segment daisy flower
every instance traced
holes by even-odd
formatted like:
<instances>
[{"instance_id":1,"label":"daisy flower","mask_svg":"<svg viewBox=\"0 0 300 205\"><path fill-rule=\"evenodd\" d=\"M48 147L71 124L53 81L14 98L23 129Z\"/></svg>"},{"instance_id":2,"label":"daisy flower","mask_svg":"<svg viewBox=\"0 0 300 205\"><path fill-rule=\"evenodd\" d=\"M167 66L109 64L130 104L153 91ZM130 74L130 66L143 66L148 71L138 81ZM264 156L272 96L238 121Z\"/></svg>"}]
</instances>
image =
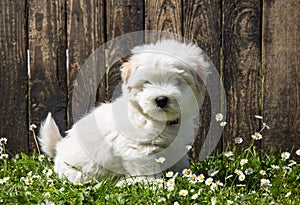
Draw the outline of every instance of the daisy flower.
<instances>
[{"instance_id":1,"label":"daisy flower","mask_svg":"<svg viewBox=\"0 0 300 205\"><path fill-rule=\"evenodd\" d=\"M73 185L81 186L82 185L79 181L75 181L74 180Z\"/></svg>"},{"instance_id":2,"label":"daisy flower","mask_svg":"<svg viewBox=\"0 0 300 205\"><path fill-rule=\"evenodd\" d=\"M35 131L33 130L37 128L38 127L34 124L31 124L29 128L30 131Z\"/></svg>"},{"instance_id":3,"label":"daisy flower","mask_svg":"<svg viewBox=\"0 0 300 205\"><path fill-rule=\"evenodd\" d=\"M254 174L253 173L253 169L252 168L248 168L245 170L245 174L248 175Z\"/></svg>"},{"instance_id":4,"label":"daisy flower","mask_svg":"<svg viewBox=\"0 0 300 205\"><path fill-rule=\"evenodd\" d=\"M222 113L218 113L218 115L217 113L215 117L216 121L222 121L224 116L223 115Z\"/></svg>"},{"instance_id":5,"label":"daisy flower","mask_svg":"<svg viewBox=\"0 0 300 205\"><path fill-rule=\"evenodd\" d=\"M224 184L222 182L218 181L215 183L219 186L222 186L223 188Z\"/></svg>"},{"instance_id":6,"label":"daisy flower","mask_svg":"<svg viewBox=\"0 0 300 205\"><path fill-rule=\"evenodd\" d=\"M180 190L179 193L180 196L184 196L184 197L188 195L188 191L186 190Z\"/></svg>"},{"instance_id":7,"label":"daisy flower","mask_svg":"<svg viewBox=\"0 0 300 205\"><path fill-rule=\"evenodd\" d=\"M276 169L277 170L281 168L277 165L271 165L271 166L272 169Z\"/></svg>"},{"instance_id":8,"label":"daisy flower","mask_svg":"<svg viewBox=\"0 0 300 205\"><path fill-rule=\"evenodd\" d=\"M166 173L166 177L169 178L173 177L174 175L173 171L169 171Z\"/></svg>"},{"instance_id":9,"label":"daisy flower","mask_svg":"<svg viewBox=\"0 0 300 205\"><path fill-rule=\"evenodd\" d=\"M212 183L210 186L210 189L213 191L217 190L218 186L216 183Z\"/></svg>"},{"instance_id":10,"label":"daisy flower","mask_svg":"<svg viewBox=\"0 0 300 205\"><path fill-rule=\"evenodd\" d=\"M2 137L1 139L0 137L0 144L7 144L7 138Z\"/></svg>"},{"instance_id":11,"label":"daisy flower","mask_svg":"<svg viewBox=\"0 0 300 205\"><path fill-rule=\"evenodd\" d=\"M240 201L244 201L245 195L240 193L238 193L237 196L236 200L237 199Z\"/></svg>"},{"instance_id":12,"label":"daisy flower","mask_svg":"<svg viewBox=\"0 0 300 205\"><path fill-rule=\"evenodd\" d=\"M236 137L234 140L236 144L241 144L243 142L243 138L239 137Z\"/></svg>"},{"instance_id":13,"label":"daisy flower","mask_svg":"<svg viewBox=\"0 0 300 205\"><path fill-rule=\"evenodd\" d=\"M45 192L43 195L44 198L48 198L52 195L48 192Z\"/></svg>"},{"instance_id":14,"label":"daisy flower","mask_svg":"<svg viewBox=\"0 0 300 205\"><path fill-rule=\"evenodd\" d=\"M205 180L205 184L209 186L213 183L213 178L210 177Z\"/></svg>"},{"instance_id":15,"label":"daisy flower","mask_svg":"<svg viewBox=\"0 0 300 205\"><path fill-rule=\"evenodd\" d=\"M11 178L9 177L5 177L2 179L0 179L0 184L4 184Z\"/></svg>"},{"instance_id":16,"label":"daisy flower","mask_svg":"<svg viewBox=\"0 0 300 205\"><path fill-rule=\"evenodd\" d=\"M205 178L206 177L202 174L201 173L198 177L198 181L200 182L204 182Z\"/></svg>"},{"instance_id":17,"label":"daisy flower","mask_svg":"<svg viewBox=\"0 0 300 205\"><path fill-rule=\"evenodd\" d=\"M45 158L45 155L42 154L38 156L38 161L42 162Z\"/></svg>"},{"instance_id":18,"label":"daisy flower","mask_svg":"<svg viewBox=\"0 0 300 205\"><path fill-rule=\"evenodd\" d=\"M270 187L271 186L273 185L271 184L269 179L261 179L260 182L261 187L266 188Z\"/></svg>"},{"instance_id":19,"label":"daisy flower","mask_svg":"<svg viewBox=\"0 0 300 205\"><path fill-rule=\"evenodd\" d=\"M225 201L227 202L227 205L235 204L234 203L234 202L230 200Z\"/></svg>"},{"instance_id":20,"label":"daisy flower","mask_svg":"<svg viewBox=\"0 0 300 205\"><path fill-rule=\"evenodd\" d=\"M232 151L227 151L229 152L224 152L224 155L227 157L232 157L234 155Z\"/></svg>"},{"instance_id":21,"label":"daisy flower","mask_svg":"<svg viewBox=\"0 0 300 205\"><path fill-rule=\"evenodd\" d=\"M158 178L157 180L156 178L156 183L159 184L163 184L164 182L164 180L160 178Z\"/></svg>"},{"instance_id":22,"label":"daisy flower","mask_svg":"<svg viewBox=\"0 0 300 205\"><path fill-rule=\"evenodd\" d=\"M300 156L300 149L297 149L296 151L296 155L299 156Z\"/></svg>"},{"instance_id":23,"label":"daisy flower","mask_svg":"<svg viewBox=\"0 0 300 205\"><path fill-rule=\"evenodd\" d=\"M155 188L156 190L163 191L164 189L164 185L162 184L158 184Z\"/></svg>"},{"instance_id":24,"label":"daisy flower","mask_svg":"<svg viewBox=\"0 0 300 205\"><path fill-rule=\"evenodd\" d=\"M240 174L238 177L239 182L240 181L244 181L246 177L244 174Z\"/></svg>"},{"instance_id":25,"label":"daisy flower","mask_svg":"<svg viewBox=\"0 0 300 205\"><path fill-rule=\"evenodd\" d=\"M168 192L174 191L174 186L168 186L167 189Z\"/></svg>"},{"instance_id":26,"label":"daisy flower","mask_svg":"<svg viewBox=\"0 0 300 205\"><path fill-rule=\"evenodd\" d=\"M228 122L222 122L221 121L220 126L225 127L227 123Z\"/></svg>"},{"instance_id":27,"label":"daisy flower","mask_svg":"<svg viewBox=\"0 0 300 205\"><path fill-rule=\"evenodd\" d=\"M4 179L0 179L0 183L1 185L6 183L5 179L3 178Z\"/></svg>"},{"instance_id":28,"label":"daisy flower","mask_svg":"<svg viewBox=\"0 0 300 205\"><path fill-rule=\"evenodd\" d=\"M0 159L8 159L8 154L1 154L0 152L1 156L0 154Z\"/></svg>"},{"instance_id":29,"label":"daisy flower","mask_svg":"<svg viewBox=\"0 0 300 205\"><path fill-rule=\"evenodd\" d=\"M233 172L236 174L239 176L239 175L243 175L243 172L241 170L237 170L237 169Z\"/></svg>"},{"instance_id":30,"label":"daisy flower","mask_svg":"<svg viewBox=\"0 0 300 205\"><path fill-rule=\"evenodd\" d=\"M33 181L31 177L27 178L29 177L25 178L23 178L24 183L27 185L32 185Z\"/></svg>"},{"instance_id":31,"label":"daisy flower","mask_svg":"<svg viewBox=\"0 0 300 205\"><path fill-rule=\"evenodd\" d=\"M182 171L183 177L190 177L192 175L192 171L189 169L185 169Z\"/></svg>"},{"instance_id":32,"label":"daisy flower","mask_svg":"<svg viewBox=\"0 0 300 205\"><path fill-rule=\"evenodd\" d=\"M216 205L217 203L217 198L213 197L211 199L211 205Z\"/></svg>"},{"instance_id":33,"label":"daisy flower","mask_svg":"<svg viewBox=\"0 0 300 205\"><path fill-rule=\"evenodd\" d=\"M47 182L47 183L49 187L53 187L54 185L54 181L52 179L48 179Z\"/></svg>"},{"instance_id":34,"label":"daisy flower","mask_svg":"<svg viewBox=\"0 0 300 205\"><path fill-rule=\"evenodd\" d=\"M243 166L248 163L248 159L241 159L240 164L242 166Z\"/></svg>"},{"instance_id":35,"label":"daisy flower","mask_svg":"<svg viewBox=\"0 0 300 205\"><path fill-rule=\"evenodd\" d=\"M41 172L45 175L46 175L47 178L49 178L53 173L52 169L46 168Z\"/></svg>"},{"instance_id":36,"label":"daisy flower","mask_svg":"<svg viewBox=\"0 0 300 205\"><path fill-rule=\"evenodd\" d=\"M264 176L265 174L266 176L266 171L262 170L260 170L259 173Z\"/></svg>"},{"instance_id":37,"label":"daisy flower","mask_svg":"<svg viewBox=\"0 0 300 205\"><path fill-rule=\"evenodd\" d=\"M195 194L190 198L193 200L197 199L199 195L200 194Z\"/></svg>"},{"instance_id":38,"label":"daisy flower","mask_svg":"<svg viewBox=\"0 0 300 205\"><path fill-rule=\"evenodd\" d=\"M174 187L175 185L175 179L173 178L171 179L169 179L166 184L168 188L169 187Z\"/></svg>"},{"instance_id":39,"label":"daisy flower","mask_svg":"<svg viewBox=\"0 0 300 205\"><path fill-rule=\"evenodd\" d=\"M284 166L283 169L285 171L288 173L291 173L292 172L292 168L287 166Z\"/></svg>"},{"instance_id":40,"label":"daisy flower","mask_svg":"<svg viewBox=\"0 0 300 205\"><path fill-rule=\"evenodd\" d=\"M192 146L191 145L187 145L185 146L187 150L191 150L192 148Z\"/></svg>"},{"instance_id":41,"label":"daisy flower","mask_svg":"<svg viewBox=\"0 0 300 205\"><path fill-rule=\"evenodd\" d=\"M198 179L196 175L194 174L192 174L189 178L189 182L193 184L195 184L197 181L198 183Z\"/></svg>"},{"instance_id":42,"label":"daisy flower","mask_svg":"<svg viewBox=\"0 0 300 205\"><path fill-rule=\"evenodd\" d=\"M166 158L164 157L160 157L157 159L155 159L156 162L161 164L165 162Z\"/></svg>"},{"instance_id":43,"label":"daisy flower","mask_svg":"<svg viewBox=\"0 0 300 205\"><path fill-rule=\"evenodd\" d=\"M251 136L253 139L257 141L262 139L262 135L260 133L256 132L255 134Z\"/></svg>"},{"instance_id":44,"label":"daisy flower","mask_svg":"<svg viewBox=\"0 0 300 205\"><path fill-rule=\"evenodd\" d=\"M158 203L165 202L166 200L167 199L163 197L159 199L158 198Z\"/></svg>"},{"instance_id":45,"label":"daisy flower","mask_svg":"<svg viewBox=\"0 0 300 205\"><path fill-rule=\"evenodd\" d=\"M288 152L284 152L281 154L281 158L285 161L290 158L290 153Z\"/></svg>"}]
</instances>

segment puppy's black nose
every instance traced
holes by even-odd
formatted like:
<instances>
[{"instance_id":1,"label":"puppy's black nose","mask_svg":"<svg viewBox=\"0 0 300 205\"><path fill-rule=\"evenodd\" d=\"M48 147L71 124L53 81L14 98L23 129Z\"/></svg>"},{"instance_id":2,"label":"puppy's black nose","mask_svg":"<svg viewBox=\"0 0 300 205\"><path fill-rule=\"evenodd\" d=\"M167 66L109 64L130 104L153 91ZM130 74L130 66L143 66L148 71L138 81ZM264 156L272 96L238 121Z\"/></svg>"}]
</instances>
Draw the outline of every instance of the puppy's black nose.
<instances>
[{"instance_id":1,"label":"puppy's black nose","mask_svg":"<svg viewBox=\"0 0 300 205\"><path fill-rule=\"evenodd\" d=\"M165 96L160 96L155 99L155 100L158 107L162 108L166 107L166 106L168 102L168 98Z\"/></svg>"}]
</instances>

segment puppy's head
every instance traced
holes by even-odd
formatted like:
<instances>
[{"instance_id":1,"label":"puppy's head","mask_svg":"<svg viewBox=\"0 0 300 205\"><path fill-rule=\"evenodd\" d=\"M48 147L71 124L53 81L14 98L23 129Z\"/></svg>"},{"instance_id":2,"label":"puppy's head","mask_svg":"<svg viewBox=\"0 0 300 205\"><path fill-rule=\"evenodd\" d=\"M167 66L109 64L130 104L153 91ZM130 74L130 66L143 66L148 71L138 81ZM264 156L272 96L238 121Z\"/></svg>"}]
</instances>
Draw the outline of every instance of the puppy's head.
<instances>
[{"instance_id":1,"label":"puppy's head","mask_svg":"<svg viewBox=\"0 0 300 205\"><path fill-rule=\"evenodd\" d=\"M135 47L132 51L132 55L128 62L124 63L121 68L123 83L123 92L131 94L131 103L145 115L150 118L160 121L166 121L166 123L177 123L183 115L197 115L199 109L202 105L205 92L205 81L209 71L210 63L201 49L194 45L181 43L173 40L163 40L154 44L144 45L139 47Z\"/></svg>"}]
</instances>

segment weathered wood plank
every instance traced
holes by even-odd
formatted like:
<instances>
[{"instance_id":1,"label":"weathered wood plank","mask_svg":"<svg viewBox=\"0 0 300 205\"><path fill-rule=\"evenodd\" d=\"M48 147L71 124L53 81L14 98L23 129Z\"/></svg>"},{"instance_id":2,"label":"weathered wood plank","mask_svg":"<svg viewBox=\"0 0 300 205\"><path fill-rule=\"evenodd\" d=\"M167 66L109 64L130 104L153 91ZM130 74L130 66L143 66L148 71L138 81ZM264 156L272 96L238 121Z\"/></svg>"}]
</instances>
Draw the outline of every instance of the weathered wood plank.
<instances>
[{"instance_id":1,"label":"weathered wood plank","mask_svg":"<svg viewBox=\"0 0 300 205\"><path fill-rule=\"evenodd\" d=\"M41 120L44 120L48 112L52 112L53 115L61 131L65 131L67 124L67 92L66 63L65 51L66 51L65 6L65 0L49 1L44 1L34 0L32 1L28 1L29 40L31 84L31 110L30 117L31 123L38 125L40 124ZM31 148L35 148L34 140L30 138L29 143Z\"/></svg>"},{"instance_id":2,"label":"weathered wood plank","mask_svg":"<svg viewBox=\"0 0 300 205\"><path fill-rule=\"evenodd\" d=\"M0 68L0 137L4 137L8 139L8 143L7 150L14 153L22 151L28 151L28 98L27 59L26 50L27 44L26 21L25 15L26 11L26 6L25 1L21 0L17 1L0 1L0 48L1 46L0 57L1 61Z\"/></svg>"},{"instance_id":3,"label":"weathered wood plank","mask_svg":"<svg viewBox=\"0 0 300 205\"><path fill-rule=\"evenodd\" d=\"M105 41L104 2L101 0L86 1L82 0L67 0L67 30L68 40L69 62L69 87L68 91L69 95L69 105L71 116L70 118L71 122L77 120L89 111L93 107L95 106L96 101L104 101L105 93L105 76L98 90L98 95L96 85L100 80L104 73L101 74L100 70L104 68L104 56L102 51L97 50Z\"/></svg>"},{"instance_id":4,"label":"weathered wood plank","mask_svg":"<svg viewBox=\"0 0 300 205\"><path fill-rule=\"evenodd\" d=\"M127 35L125 44L123 40L114 39L121 35L128 34L132 32L139 31L143 30L144 26L144 17L143 13L144 7L144 2L140 1L128 0L124 1L108 0L106 6L107 16L106 14L107 24L107 40L111 42L107 45L107 49L108 53L107 58L109 73L108 71L107 98L109 101L114 95L118 95L120 86L117 85L121 82L120 71L120 66L127 56L123 55L127 53L129 54L131 49L136 45L144 42L144 36L131 35Z\"/></svg>"},{"instance_id":5,"label":"weathered wood plank","mask_svg":"<svg viewBox=\"0 0 300 205\"><path fill-rule=\"evenodd\" d=\"M300 82L300 74L299 70L300 64L300 41L299 37L300 29L300 13L299 9L300 5L300 0L289 1L279 0L273 1L264 1L263 6L263 73L264 77L263 90L263 114L265 118L265 122L269 125L271 129L267 131L263 141L264 148L279 150L293 147L300 148L300 94L299 90Z\"/></svg>"},{"instance_id":6,"label":"weathered wood plank","mask_svg":"<svg viewBox=\"0 0 300 205\"><path fill-rule=\"evenodd\" d=\"M228 123L224 132L224 136L223 140L225 149L228 144L232 144L234 137L241 137L245 140L243 144L246 148L251 142L251 136L255 131L259 129L259 121L255 120L254 115L260 113L260 109L259 105L260 99L260 83L261 45L261 1L252 0L250 1L223 1L222 11L223 9L223 27L222 37L223 47L223 72L224 82L227 98L227 121Z\"/></svg>"},{"instance_id":7,"label":"weathered wood plank","mask_svg":"<svg viewBox=\"0 0 300 205\"><path fill-rule=\"evenodd\" d=\"M182 40L181 39L182 33L182 1L178 0L159 0L155 1L149 0L145 0L145 30L154 30L172 33L169 37L166 33L161 34L158 32L157 36L153 35L147 36L147 34L145 38L146 42L153 42L162 38L175 38L174 34L178 35L178 39Z\"/></svg>"},{"instance_id":8,"label":"weathered wood plank","mask_svg":"<svg viewBox=\"0 0 300 205\"><path fill-rule=\"evenodd\" d=\"M206 53L208 55L218 71L220 70L220 57L221 41L220 37L221 33L221 2L213 0L209 1L193 0L184 1L183 8L183 32L184 38L189 40L199 45ZM200 113L200 118L198 134L194 144L195 149L192 153L192 159L197 160L205 138L208 132L211 118L211 109L209 96L207 95L203 106Z\"/></svg>"}]
</instances>

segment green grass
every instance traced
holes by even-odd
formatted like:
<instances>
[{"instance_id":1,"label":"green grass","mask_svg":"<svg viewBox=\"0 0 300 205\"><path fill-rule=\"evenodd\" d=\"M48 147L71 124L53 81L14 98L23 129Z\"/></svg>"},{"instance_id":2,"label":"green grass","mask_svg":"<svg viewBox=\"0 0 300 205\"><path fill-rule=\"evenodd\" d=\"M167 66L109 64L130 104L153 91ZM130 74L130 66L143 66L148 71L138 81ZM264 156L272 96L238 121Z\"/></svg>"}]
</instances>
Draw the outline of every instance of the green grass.
<instances>
[{"instance_id":1,"label":"green grass","mask_svg":"<svg viewBox=\"0 0 300 205\"><path fill-rule=\"evenodd\" d=\"M77 183L73 184L65 180L59 179L53 170L53 164L51 160L35 153L29 156L23 153L17 155L10 159L6 159L4 146L2 146L0 166L1 164L0 180L0 203L3 204L175 204L211 204L215 201L219 204L300 204L300 166L290 159L285 160L279 155L263 155L256 152L255 147L251 146L248 150L238 153L233 148L232 153L226 152L204 161L192 165L191 172L197 176L201 174L205 176L204 182L191 183L191 177L184 176L179 176L167 177L166 175L156 182L134 182L134 178L127 180L128 184L119 186L117 180L107 179L100 181L93 181L83 184ZM168 191L166 182L171 179L175 179L175 184L173 188ZM240 182L237 170L244 172L245 179ZM252 167L254 173L246 175L245 170ZM182 190L186 190L188 194L184 197L178 193ZM267 179L271 181L261 186L261 179ZM213 184L209 185L206 184L209 177L213 178ZM240 163L242 159L248 159L248 162L242 166ZM261 170L265 170L265 175L260 174Z\"/></svg>"},{"instance_id":2,"label":"green grass","mask_svg":"<svg viewBox=\"0 0 300 205\"><path fill-rule=\"evenodd\" d=\"M273 153L267 154L257 151L254 145L256 140L261 140L264 129L269 127L263 123L263 128L252 136L252 143L247 149L241 150L242 138L235 138L236 145L231 149L200 162L192 164L191 169L184 170L181 174L171 172L163 173L161 178L145 181L140 178L114 179L92 180L87 183L71 182L58 178L53 169L53 163L51 159L37 153L30 155L20 153L8 159L7 151L4 146L8 141L4 138L0 138L0 204L145 204L149 205L156 204L276 204L300 204L300 165L295 162L300 160L300 149L294 151L277 154ZM36 140L33 124L30 128Z\"/></svg>"}]
</instances>

